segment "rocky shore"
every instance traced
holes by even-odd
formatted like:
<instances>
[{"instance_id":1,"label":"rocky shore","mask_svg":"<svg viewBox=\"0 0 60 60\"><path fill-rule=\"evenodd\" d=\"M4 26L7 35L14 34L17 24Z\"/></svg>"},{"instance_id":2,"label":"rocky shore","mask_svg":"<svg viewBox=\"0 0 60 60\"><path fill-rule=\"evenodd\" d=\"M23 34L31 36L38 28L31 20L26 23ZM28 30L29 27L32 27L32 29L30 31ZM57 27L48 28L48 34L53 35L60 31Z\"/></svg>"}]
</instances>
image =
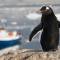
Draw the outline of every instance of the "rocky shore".
<instances>
[{"instance_id":1,"label":"rocky shore","mask_svg":"<svg viewBox=\"0 0 60 60\"><path fill-rule=\"evenodd\" d=\"M0 60L60 60L60 51L59 50L55 52L45 52L38 50L25 49L20 49L22 50L13 51L9 51L9 52L4 54L0 56Z\"/></svg>"}]
</instances>

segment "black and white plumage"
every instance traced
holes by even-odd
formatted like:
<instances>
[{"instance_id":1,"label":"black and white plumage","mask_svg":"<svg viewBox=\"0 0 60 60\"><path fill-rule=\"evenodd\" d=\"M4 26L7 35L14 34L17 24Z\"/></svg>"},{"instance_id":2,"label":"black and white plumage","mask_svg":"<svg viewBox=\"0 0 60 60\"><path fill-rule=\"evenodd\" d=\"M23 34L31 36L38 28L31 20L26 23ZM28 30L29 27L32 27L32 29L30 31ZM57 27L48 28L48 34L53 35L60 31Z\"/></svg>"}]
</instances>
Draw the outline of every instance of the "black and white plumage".
<instances>
[{"instance_id":1,"label":"black and white plumage","mask_svg":"<svg viewBox=\"0 0 60 60\"><path fill-rule=\"evenodd\" d=\"M60 23L57 19L52 9L50 8L52 7L47 6L43 6L40 10L41 14L42 12L41 23L39 25L34 28L29 37L29 41L31 41L33 37L36 33L42 29L43 29L43 32L42 33L40 42L42 47L43 51L56 51L58 49L59 39L59 31Z\"/></svg>"}]
</instances>

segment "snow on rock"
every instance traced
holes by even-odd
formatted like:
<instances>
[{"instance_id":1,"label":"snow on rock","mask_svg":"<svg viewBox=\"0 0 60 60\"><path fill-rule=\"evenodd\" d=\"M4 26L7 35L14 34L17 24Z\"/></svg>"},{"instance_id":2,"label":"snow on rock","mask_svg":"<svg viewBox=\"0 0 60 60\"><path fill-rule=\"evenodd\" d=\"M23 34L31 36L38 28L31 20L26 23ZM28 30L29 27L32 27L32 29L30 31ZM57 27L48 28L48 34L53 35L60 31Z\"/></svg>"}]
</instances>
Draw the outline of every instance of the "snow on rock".
<instances>
[{"instance_id":1,"label":"snow on rock","mask_svg":"<svg viewBox=\"0 0 60 60\"><path fill-rule=\"evenodd\" d=\"M26 15L27 18L31 20L35 20L41 17L41 14L38 14L34 12L35 13L30 13Z\"/></svg>"},{"instance_id":2,"label":"snow on rock","mask_svg":"<svg viewBox=\"0 0 60 60\"><path fill-rule=\"evenodd\" d=\"M58 20L59 22L60 20L60 14L56 14L56 16Z\"/></svg>"}]
</instances>

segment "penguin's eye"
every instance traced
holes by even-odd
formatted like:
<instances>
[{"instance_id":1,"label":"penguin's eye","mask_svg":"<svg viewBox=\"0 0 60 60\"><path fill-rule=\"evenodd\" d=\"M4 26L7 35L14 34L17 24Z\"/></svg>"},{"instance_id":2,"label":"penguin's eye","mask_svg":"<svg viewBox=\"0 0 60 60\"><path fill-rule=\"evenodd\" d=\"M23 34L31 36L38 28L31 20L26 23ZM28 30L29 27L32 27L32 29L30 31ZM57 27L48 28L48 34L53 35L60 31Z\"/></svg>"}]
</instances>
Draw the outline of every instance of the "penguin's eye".
<instances>
[{"instance_id":1,"label":"penguin's eye","mask_svg":"<svg viewBox=\"0 0 60 60\"><path fill-rule=\"evenodd\" d=\"M46 7L46 10L49 10L49 7Z\"/></svg>"}]
</instances>

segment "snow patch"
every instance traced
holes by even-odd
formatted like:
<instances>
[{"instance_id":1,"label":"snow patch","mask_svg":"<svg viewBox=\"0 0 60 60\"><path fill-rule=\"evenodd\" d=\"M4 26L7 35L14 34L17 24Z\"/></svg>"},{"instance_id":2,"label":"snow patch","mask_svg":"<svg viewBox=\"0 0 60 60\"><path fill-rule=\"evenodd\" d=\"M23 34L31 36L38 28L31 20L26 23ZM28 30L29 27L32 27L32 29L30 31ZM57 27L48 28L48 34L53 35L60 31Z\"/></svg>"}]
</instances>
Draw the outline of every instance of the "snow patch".
<instances>
[{"instance_id":1,"label":"snow patch","mask_svg":"<svg viewBox=\"0 0 60 60\"><path fill-rule=\"evenodd\" d=\"M36 13L34 12L35 13L30 13L26 15L27 18L31 20L35 20L41 17L41 14Z\"/></svg>"},{"instance_id":2,"label":"snow patch","mask_svg":"<svg viewBox=\"0 0 60 60\"><path fill-rule=\"evenodd\" d=\"M56 14L56 16L58 20L59 22L60 20L60 14Z\"/></svg>"}]
</instances>

